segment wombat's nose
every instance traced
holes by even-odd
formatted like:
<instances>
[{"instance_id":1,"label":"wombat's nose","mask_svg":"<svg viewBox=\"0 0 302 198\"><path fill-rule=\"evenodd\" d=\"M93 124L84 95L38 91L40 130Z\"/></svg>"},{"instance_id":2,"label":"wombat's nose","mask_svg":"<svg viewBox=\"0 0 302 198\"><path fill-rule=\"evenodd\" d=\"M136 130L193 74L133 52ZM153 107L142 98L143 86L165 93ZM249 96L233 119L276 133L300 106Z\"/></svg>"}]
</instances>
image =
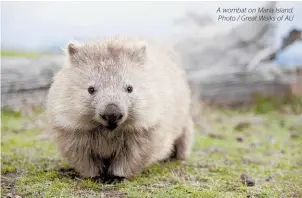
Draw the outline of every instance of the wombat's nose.
<instances>
[{"instance_id":1,"label":"wombat's nose","mask_svg":"<svg viewBox=\"0 0 302 198\"><path fill-rule=\"evenodd\" d=\"M105 110L102 115L101 113L100 115L104 120L110 123L114 123L118 122L118 120L122 119L123 115L120 109L117 105L113 104L110 104L106 106Z\"/></svg>"}]
</instances>

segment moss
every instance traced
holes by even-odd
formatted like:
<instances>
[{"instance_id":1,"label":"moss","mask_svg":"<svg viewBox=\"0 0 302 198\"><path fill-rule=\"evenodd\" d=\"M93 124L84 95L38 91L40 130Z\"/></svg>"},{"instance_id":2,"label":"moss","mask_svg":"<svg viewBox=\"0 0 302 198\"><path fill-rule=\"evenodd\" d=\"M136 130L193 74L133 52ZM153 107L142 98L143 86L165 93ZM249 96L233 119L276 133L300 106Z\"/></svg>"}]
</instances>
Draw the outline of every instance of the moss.
<instances>
[{"instance_id":1,"label":"moss","mask_svg":"<svg viewBox=\"0 0 302 198\"><path fill-rule=\"evenodd\" d=\"M96 190L100 189L102 185L99 183L97 183L89 179L85 180L81 180L83 181L79 184L84 188L86 188Z\"/></svg>"},{"instance_id":2,"label":"moss","mask_svg":"<svg viewBox=\"0 0 302 198\"><path fill-rule=\"evenodd\" d=\"M1 165L1 174L4 175L10 173L12 173L16 171L16 167L14 166L7 165L3 165L2 167Z\"/></svg>"}]
</instances>

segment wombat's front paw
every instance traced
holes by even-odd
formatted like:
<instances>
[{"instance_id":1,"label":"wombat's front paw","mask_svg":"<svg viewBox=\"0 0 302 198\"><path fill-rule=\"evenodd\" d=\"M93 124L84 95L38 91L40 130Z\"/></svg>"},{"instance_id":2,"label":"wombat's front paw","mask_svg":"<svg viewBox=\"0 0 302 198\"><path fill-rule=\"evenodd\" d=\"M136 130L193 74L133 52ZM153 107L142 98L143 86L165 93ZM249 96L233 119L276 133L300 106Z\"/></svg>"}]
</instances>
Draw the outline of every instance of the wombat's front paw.
<instances>
[{"instance_id":1,"label":"wombat's front paw","mask_svg":"<svg viewBox=\"0 0 302 198\"><path fill-rule=\"evenodd\" d=\"M60 175L72 178L72 179L79 178L80 178L79 172L78 174L73 168L60 168L58 171Z\"/></svg>"},{"instance_id":2,"label":"wombat's front paw","mask_svg":"<svg viewBox=\"0 0 302 198\"><path fill-rule=\"evenodd\" d=\"M91 177L91 180L98 183L103 183L104 181L104 180L103 176L94 176L96 177Z\"/></svg>"},{"instance_id":3,"label":"wombat's front paw","mask_svg":"<svg viewBox=\"0 0 302 198\"><path fill-rule=\"evenodd\" d=\"M125 178L126 177L122 177L109 174L107 174L103 176L103 182L109 184L119 183L123 181Z\"/></svg>"}]
</instances>

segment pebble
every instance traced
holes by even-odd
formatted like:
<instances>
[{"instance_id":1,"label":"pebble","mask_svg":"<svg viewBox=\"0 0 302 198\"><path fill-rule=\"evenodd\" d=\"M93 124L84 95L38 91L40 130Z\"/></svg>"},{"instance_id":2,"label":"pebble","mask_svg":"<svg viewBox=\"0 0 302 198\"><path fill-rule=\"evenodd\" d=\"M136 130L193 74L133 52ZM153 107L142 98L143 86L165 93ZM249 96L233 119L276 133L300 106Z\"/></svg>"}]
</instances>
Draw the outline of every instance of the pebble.
<instances>
[{"instance_id":1,"label":"pebble","mask_svg":"<svg viewBox=\"0 0 302 198\"><path fill-rule=\"evenodd\" d=\"M299 138L299 134L297 133L291 133L290 136L293 140L294 139Z\"/></svg>"},{"instance_id":2,"label":"pebble","mask_svg":"<svg viewBox=\"0 0 302 198\"><path fill-rule=\"evenodd\" d=\"M267 180L267 182L272 180L272 178L273 177L269 176L265 179L266 182Z\"/></svg>"},{"instance_id":3,"label":"pebble","mask_svg":"<svg viewBox=\"0 0 302 198\"><path fill-rule=\"evenodd\" d=\"M5 195L7 196L4 198L22 198L22 197L18 195L14 195L13 193L9 193Z\"/></svg>"},{"instance_id":4,"label":"pebble","mask_svg":"<svg viewBox=\"0 0 302 198\"><path fill-rule=\"evenodd\" d=\"M238 137L235 139L239 142L243 142L243 138L242 137Z\"/></svg>"},{"instance_id":5,"label":"pebble","mask_svg":"<svg viewBox=\"0 0 302 198\"><path fill-rule=\"evenodd\" d=\"M241 175L241 179L243 184L245 184L245 185L250 187L251 186L255 186L255 181L246 174L244 173L242 174Z\"/></svg>"}]
</instances>

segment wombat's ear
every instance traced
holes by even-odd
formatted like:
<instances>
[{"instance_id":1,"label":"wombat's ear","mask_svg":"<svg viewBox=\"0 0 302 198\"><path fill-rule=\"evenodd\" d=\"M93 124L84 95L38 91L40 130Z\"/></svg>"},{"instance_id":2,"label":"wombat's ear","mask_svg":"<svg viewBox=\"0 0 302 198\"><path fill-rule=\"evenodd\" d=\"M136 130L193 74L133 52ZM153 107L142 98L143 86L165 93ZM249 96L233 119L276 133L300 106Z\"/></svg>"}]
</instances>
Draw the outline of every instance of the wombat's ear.
<instances>
[{"instance_id":1,"label":"wombat's ear","mask_svg":"<svg viewBox=\"0 0 302 198\"><path fill-rule=\"evenodd\" d=\"M67 67L68 65L68 67L72 67L78 65L79 59L78 61L79 57L79 52L81 48L82 45L76 41L70 41L67 45L64 50L66 55L68 59Z\"/></svg>"},{"instance_id":2,"label":"wombat's ear","mask_svg":"<svg viewBox=\"0 0 302 198\"><path fill-rule=\"evenodd\" d=\"M69 41L69 44L68 42L65 52L66 50L67 55L72 56L76 54L79 50L80 44L76 41Z\"/></svg>"},{"instance_id":3,"label":"wombat's ear","mask_svg":"<svg viewBox=\"0 0 302 198\"><path fill-rule=\"evenodd\" d=\"M132 55L132 58L138 61L144 61L146 57L146 49L147 51L146 47L147 48L145 43L141 42L143 43L140 43L136 46L135 47L134 51Z\"/></svg>"},{"instance_id":4,"label":"wombat's ear","mask_svg":"<svg viewBox=\"0 0 302 198\"><path fill-rule=\"evenodd\" d=\"M145 58L146 54L146 44L141 44L138 48L137 52L139 56L144 56Z\"/></svg>"}]
</instances>

